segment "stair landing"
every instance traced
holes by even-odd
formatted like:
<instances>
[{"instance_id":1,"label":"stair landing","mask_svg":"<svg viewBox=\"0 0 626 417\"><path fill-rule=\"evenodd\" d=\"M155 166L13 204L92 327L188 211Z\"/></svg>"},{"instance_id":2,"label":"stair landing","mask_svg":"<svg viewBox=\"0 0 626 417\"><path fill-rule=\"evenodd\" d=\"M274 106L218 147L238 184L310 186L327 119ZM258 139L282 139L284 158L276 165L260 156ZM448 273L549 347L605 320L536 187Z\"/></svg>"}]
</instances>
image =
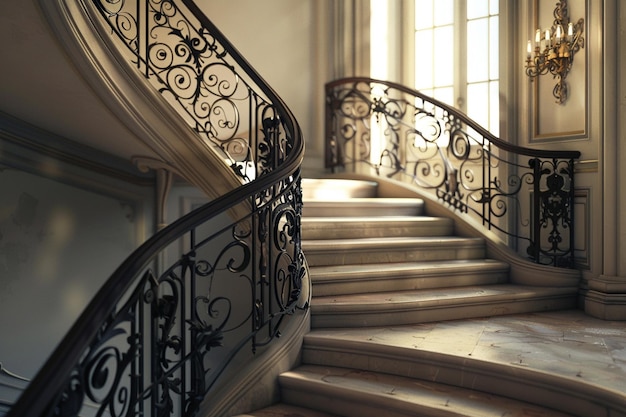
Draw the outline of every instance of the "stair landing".
<instances>
[{"instance_id":1,"label":"stair landing","mask_svg":"<svg viewBox=\"0 0 626 417\"><path fill-rule=\"evenodd\" d=\"M538 371L608 389L623 396L626 403L626 327L622 321L609 321L593 318L578 310L567 310L434 322L411 325L368 328L315 329L305 336L305 343L339 343L336 341L374 345L386 349L403 349L416 350L431 355L446 355L462 360L472 360ZM312 363L311 359L305 348L304 363Z\"/></svg>"},{"instance_id":2,"label":"stair landing","mask_svg":"<svg viewBox=\"0 0 626 417\"><path fill-rule=\"evenodd\" d=\"M456 378L457 384L480 388L480 378L471 377L471 372L484 376L500 373L512 381L508 385L500 384L499 390L511 390L514 397L530 395L544 403L557 402L556 408L566 406L573 410L564 415L587 417L592 416L626 416L626 329L623 322L604 321L590 317L577 310L570 310L420 324L416 325L358 329L332 329L314 330L306 337L302 361L309 366L331 366L323 362L331 362L334 368L338 362L345 367L363 370L365 375L394 372L406 375L417 372L421 378L431 382ZM257 417L334 417L330 414L281 404L244 415ZM542 414L509 414L505 415L562 416L564 412L545 407ZM535 373L535 379L541 382L541 388L537 393L523 377ZM548 391L555 389L567 391L572 397L564 399ZM379 352L367 359L359 358L358 351ZM412 357L412 365L402 367L402 356ZM450 369L438 368L434 364L446 361ZM609 413L603 408L612 403L612 409ZM420 364L431 365L429 373Z\"/></svg>"}]
</instances>

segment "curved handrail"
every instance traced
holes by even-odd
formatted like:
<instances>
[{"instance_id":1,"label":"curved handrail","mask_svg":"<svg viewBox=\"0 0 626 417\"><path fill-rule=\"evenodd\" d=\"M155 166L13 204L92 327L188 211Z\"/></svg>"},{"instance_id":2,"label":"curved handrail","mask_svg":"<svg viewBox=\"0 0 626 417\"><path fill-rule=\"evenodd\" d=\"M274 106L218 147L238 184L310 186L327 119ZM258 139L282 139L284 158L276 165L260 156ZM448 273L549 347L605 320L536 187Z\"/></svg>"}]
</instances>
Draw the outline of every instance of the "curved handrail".
<instances>
[{"instance_id":1,"label":"curved handrail","mask_svg":"<svg viewBox=\"0 0 626 417\"><path fill-rule=\"evenodd\" d=\"M326 83L326 167L336 171L351 165L355 171L360 170L402 181L431 192L452 209L475 216L484 226L498 234L502 240L514 249L520 249L535 262L560 266L574 267L574 227L573 214L574 186L574 160L580 157L579 151L557 151L520 147L498 138L457 109L401 84L364 77L349 77Z\"/></svg>"},{"instance_id":2,"label":"curved handrail","mask_svg":"<svg viewBox=\"0 0 626 417\"><path fill-rule=\"evenodd\" d=\"M59 388L65 387L58 382L66 381L77 366L77 362L91 344L99 345L98 336L116 308L120 299L144 272L149 264L173 242L212 219L240 203L245 202L253 195L258 195L260 190L271 188L277 181L281 181L285 175L297 177L301 158L293 158L287 166L253 182L236 189L217 200L208 203L176 221L153 236L137 249L122 263L111 277L98 292L51 356L11 410L9 416L25 416L66 415L53 413L50 405L53 399L59 396ZM292 300L285 312L292 311L301 300ZM302 264L293 272L301 273ZM303 260L296 258L299 263ZM50 389L57 386L57 390Z\"/></svg>"},{"instance_id":3,"label":"curved handrail","mask_svg":"<svg viewBox=\"0 0 626 417\"><path fill-rule=\"evenodd\" d=\"M254 151L249 152L243 162L253 164L254 177L247 176L248 182L186 215L152 236L124 261L99 291L9 412L8 417L77 415L85 405L98 407L94 415L194 415L208 392L246 345L255 353L279 335L285 318L308 307L307 291L303 291L306 272L301 246L300 221L302 202L300 169L305 145L298 123L284 103L189 0L181 0L202 25L201 33L208 34L241 66L242 75L254 81L245 85L248 90L254 88L256 82L264 97L254 95L263 105L254 109L262 115ZM172 7L176 1L147 0ZM160 264L170 265L159 271Z\"/></svg>"},{"instance_id":4,"label":"curved handrail","mask_svg":"<svg viewBox=\"0 0 626 417\"><path fill-rule=\"evenodd\" d=\"M290 133L294 128L290 115L283 110L286 106L275 92L256 72L246 60L195 4L193 0L82 0L92 3L95 11L106 24L120 56L125 57L132 65L197 134L198 138L227 160L230 166L243 181L249 181L273 169L289 151L291 138L285 137L274 140L275 148L267 146L266 136L276 134L274 121L279 119L285 128L283 133Z\"/></svg>"}]
</instances>

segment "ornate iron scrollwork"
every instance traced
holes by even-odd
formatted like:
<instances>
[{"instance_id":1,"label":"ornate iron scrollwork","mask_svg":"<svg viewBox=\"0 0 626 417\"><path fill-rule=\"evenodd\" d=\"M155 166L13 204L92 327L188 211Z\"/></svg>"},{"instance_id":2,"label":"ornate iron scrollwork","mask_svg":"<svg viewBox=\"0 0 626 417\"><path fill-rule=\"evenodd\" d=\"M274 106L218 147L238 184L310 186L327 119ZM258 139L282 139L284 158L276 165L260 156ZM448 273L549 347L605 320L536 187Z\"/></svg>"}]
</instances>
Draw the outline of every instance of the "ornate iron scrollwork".
<instances>
[{"instance_id":1,"label":"ornate iron scrollwork","mask_svg":"<svg viewBox=\"0 0 626 417\"><path fill-rule=\"evenodd\" d=\"M278 337L288 317L308 308L308 292L303 291L306 269L301 247L300 223L302 200L299 166L303 150L303 139L295 118L282 102L206 18L187 0L91 0L111 27L113 37L122 42L134 64L199 134L198 140L208 140L225 152L238 175L252 182L198 209L159 231L132 254L109 279L8 415L75 416L79 413L98 416L193 416L229 365L257 352Z\"/></svg>"},{"instance_id":2,"label":"ornate iron scrollwork","mask_svg":"<svg viewBox=\"0 0 626 417\"><path fill-rule=\"evenodd\" d=\"M285 137L280 142L273 137L279 132L269 132L272 123L278 123L279 117L277 110L267 97L255 85L255 80L240 68L236 59L226 48L207 20L202 20L183 7L181 1L163 0L93 0L112 30L134 56L135 63L138 69L170 103L199 135L199 139L208 141L223 152L234 172L248 181L276 168L279 161L284 160L289 149L286 145L290 139Z\"/></svg>"},{"instance_id":3,"label":"ornate iron scrollwork","mask_svg":"<svg viewBox=\"0 0 626 417\"><path fill-rule=\"evenodd\" d=\"M173 415L194 416L208 392L231 362L247 344L253 353L280 335L281 325L287 316L308 307L302 299L302 283L306 273L300 242L301 192L299 179L294 176L257 193L255 200L258 205L251 215L220 231L202 235L203 225L194 226L187 234L190 248L158 276L151 267L145 270L133 289L123 297L125 301L108 316L49 408L49 416L76 416L85 407L97 409L96 415L119 417L131 415L169 416Z\"/></svg>"},{"instance_id":4,"label":"ornate iron scrollwork","mask_svg":"<svg viewBox=\"0 0 626 417\"><path fill-rule=\"evenodd\" d=\"M365 166L374 174L405 182L432 193L452 209L477 217L482 224L496 233L513 248L526 244L528 256L536 262L564 266L573 266L573 159L580 157L578 152L540 151L513 146L500 140L453 108L399 84L365 78L348 78L328 83L326 89L326 166L334 171L351 167L361 173ZM538 155L526 167L518 161L526 155Z\"/></svg>"}]
</instances>

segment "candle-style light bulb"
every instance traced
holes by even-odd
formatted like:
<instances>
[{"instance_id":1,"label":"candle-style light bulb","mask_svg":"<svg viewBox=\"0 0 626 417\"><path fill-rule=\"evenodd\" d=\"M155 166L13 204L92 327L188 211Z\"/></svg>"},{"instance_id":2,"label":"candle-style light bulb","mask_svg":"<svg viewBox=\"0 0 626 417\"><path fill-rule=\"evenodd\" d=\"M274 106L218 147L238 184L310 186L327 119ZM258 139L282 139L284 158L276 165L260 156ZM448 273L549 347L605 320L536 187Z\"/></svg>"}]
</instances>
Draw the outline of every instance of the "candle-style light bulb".
<instances>
[{"instance_id":1,"label":"candle-style light bulb","mask_svg":"<svg viewBox=\"0 0 626 417\"><path fill-rule=\"evenodd\" d=\"M568 24L568 28L567 37L568 42L571 42L573 38L573 23L571 22Z\"/></svg>"},{"instance_id":2,"label":"candle-style light bulb","mask_svg":"<svg viewBox=\"0 0 626 417\"><path fill-rule=\"evenodd\" d=\"M557 44L561 42L562 34L563 29L561 25L557 25L556 30L556 40Z\"/></svg>"},{"instance_id":3,"label":"candle-style light bulb","mask_svg":"<svg viewBox=\"0 0 626 417\"><path fill-rule=\"evenodd\" d=\"M527 45L527 58L530 58L531 56L532 49L532 45L530 40L528 40Z\"/></svg>"},{"instance_id":4,"label":"candle-style light bulb","mask_svg":"<svg viewBox=\"0 0 626 417\"><path fill-rule=\"evenodd\" d=\"M535 42L536 46L539 46L541 41L541 30L539 29L536 30L535 38Z\"/></svg>"},{"instance_id":5,"label":"candle-style light bulb","mask_svg":"<svg viewBox=\"0 0 626 417\"><path fill-rule=\"evenodd\" d=\"M550 47L551 45L551 34L550 29L546 29L545 33L545 37L546 47Z\"/></svg>"}]
</instances>

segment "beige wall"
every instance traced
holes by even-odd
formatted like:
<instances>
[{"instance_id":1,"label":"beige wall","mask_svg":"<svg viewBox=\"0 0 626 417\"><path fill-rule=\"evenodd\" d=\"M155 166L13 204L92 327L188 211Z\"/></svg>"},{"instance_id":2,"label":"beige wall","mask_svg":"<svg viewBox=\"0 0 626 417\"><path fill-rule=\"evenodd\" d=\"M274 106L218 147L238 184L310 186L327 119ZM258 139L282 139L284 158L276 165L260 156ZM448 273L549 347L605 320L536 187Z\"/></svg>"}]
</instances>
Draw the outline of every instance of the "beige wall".
<instances>
[{"instance_id":1,"label":"beige wall","mask_svg":"<svg viewBox=\"0 0 626 417\"><path fill-rule=\"evenodd\" d=\"M2 194L0 201L0 337L0 361L8 369L27 378L32 378L101 286L127 256L145 239L144 230L150 229L151 218L145 215L140 192L134 201L103 193L94 186L90 189L69 185L72 181L65 177L58 181L4 166L0 171L0 187ZM145 202L147 207L152 198L146 189ZM0 382L0 398L4 398L5 386ZM64 167L60 162L57 170L62 171Z\"/></svg>"},{"instance_id":2,"label":"beige wall","mask_svg":"<svg viewBox=\"0 0 626 417\"><path fill-rule=\"evenodd\" d=\"M617 84L615 89L617 96L615 101L615 105L617 109L617 120L616 125L618 130L615 136L617 145L617 150L615 154L618 159L617 168L614 175L619 179L618 186L621 191L617 197L618 214L617 223L617 235L616 239L618 243L618 275L626 276L626 220L624 214L626 207L626 181L622 180L626 177L626 164L619 161L626 161L626 4L618 2L618 12L614 14L619 17L617 24L617 51L618 61L615 66L617 70Z\"/></svg>"},{"instance_id":3,"label":"beige wall","mask_svg":"<svg viewBox=\"0 0 626 417\"><path fill-rule=\"evenodd\" d=\"M198 3L206 15L226 36L257 71L284 100L295 115L303 131L306 142L306 153L304 167L306 172L313 173L321 169L323 122L323 85L328 80L330 56L328 45L330 34L327 30L330 4L328 0L212 0L207 2Z\"/></svg>"},{"instance_id":4,"label":"beige wall","mask_svg":"<svg viewBox=\"0 0 626 417\"><path fill-rule=\"evenodd\" d=\"M585 19L584 48L575 55L573 67L567 79L571 96L565 104L555 104L551 91L555 83L551 75L543 75L532 84L523 74L518 77L519 109L530 109L520 114L521 145L537 148L573 149L581 151L581 158L576 168L576 199L575 213L577 258L584 277L583 288L588 301L590 295L596 300L586 307L592 314L616 318L615 314L626 319L626 311L623 307L626 287L626 247L623 243L626 225L624 203L625 186L621 179L625 174L622 162L624 155L624 89L623 82L624 42L624 7L622 2L614 0L597 1L587 0L569 0L570 20ZM538 25L543 28L552 24L555 2L525 0L518 11L523 18L519 29L517 46L519 51ZM588 287L592 292L585 292Z\"/></svg>"},{"instance_id":5,"label":"beige wall","mask_svg":"<svg viewBox=\"0 0 626 417\"><path fill-rule=\"evenodd\" d=\"M576 166L576 186L577 192L575 209L576 243L575 247L578 265L584 272L585 278L602 274L602 206L599 159L604 129L601 111L603 101L602 80L602 29L604 25L601 2L592 2L585 0L570 0L568 4L570 20L575 22L583 17L585 46L575 55L572 68L566 79L570 95L565 103L559 105L551 93L557 81L549 74L537 77L533 82L523 74L523 61L527 39L533 39L536 27L544 30L552 25L554 18L553 13L556 2L526 0L520 3L520 11L525 17L519 28L517 45L520 55L517 67L519 99L519 108L526 110L519 113L519 144L531 148L579 150L582 155Z\"/></svg>"}]
</instances>

